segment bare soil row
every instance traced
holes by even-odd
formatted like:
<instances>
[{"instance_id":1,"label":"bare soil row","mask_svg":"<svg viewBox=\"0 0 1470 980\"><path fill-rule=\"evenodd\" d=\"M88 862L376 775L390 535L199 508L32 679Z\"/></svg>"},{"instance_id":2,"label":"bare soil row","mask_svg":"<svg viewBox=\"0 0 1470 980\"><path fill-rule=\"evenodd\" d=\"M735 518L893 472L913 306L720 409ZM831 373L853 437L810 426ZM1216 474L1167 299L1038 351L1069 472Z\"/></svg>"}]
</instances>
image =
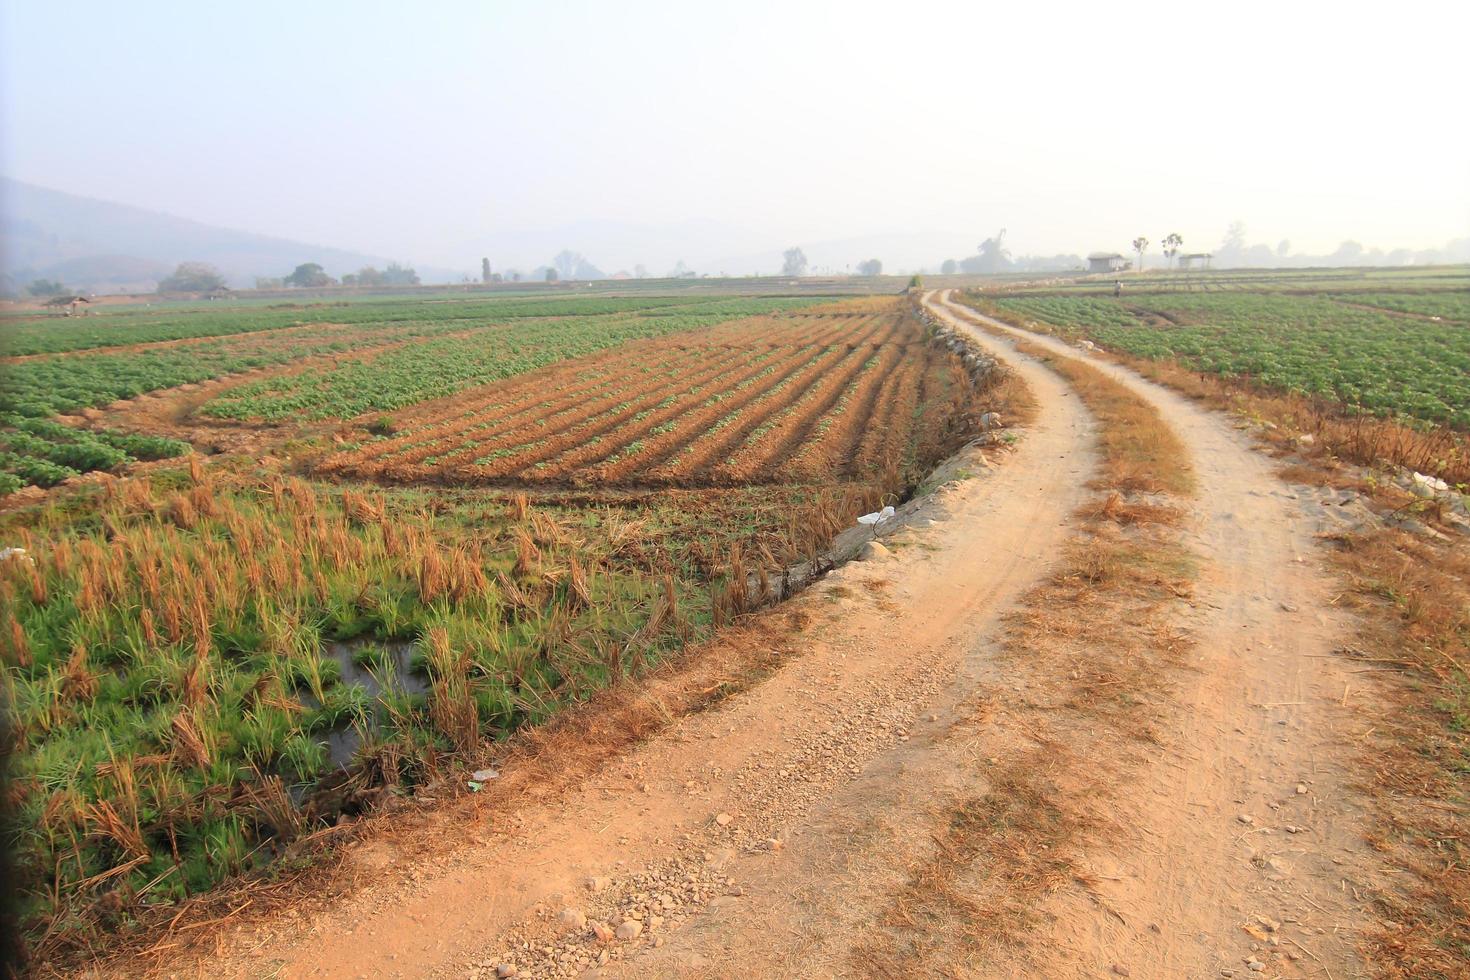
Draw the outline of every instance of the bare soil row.
<instances>
[{"instance_id":1,"label":"bare soil row","mask_svg":"<svg viewBox=\"0 0 1470 980\"><path fill-rule=\"evenodd\" d=\"M397 434L335 454L321 471L388 482L435 482L472 485L610 487L718 487L765 483L826 483L877 479L900 472L916 458L939 451L969 415L967 377L956 355L927 341L922 323L901 312L836 315L806 314L746 318L687 334L636 342L402 412L390 419Z\"/></svg>"}]
</instances>

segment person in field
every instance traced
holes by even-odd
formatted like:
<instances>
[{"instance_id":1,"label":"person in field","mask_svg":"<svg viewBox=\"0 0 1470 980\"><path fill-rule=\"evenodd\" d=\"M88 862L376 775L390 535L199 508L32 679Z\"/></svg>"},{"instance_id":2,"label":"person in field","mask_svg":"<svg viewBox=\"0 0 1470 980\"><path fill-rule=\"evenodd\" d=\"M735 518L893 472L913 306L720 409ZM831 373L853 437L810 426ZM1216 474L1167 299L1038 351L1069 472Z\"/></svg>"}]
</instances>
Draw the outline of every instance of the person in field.
<instances>
[{"instance_id":1,"label":"person in field","mask_svg":"<svg viewBox=\"0 0 1470 980\"><path fill-rule=\"evenodd\" d=\"M1121 281L1115 281L1114 294L1115 298L1120 297L1122 289Z\"/></svg>"}]
</instances>

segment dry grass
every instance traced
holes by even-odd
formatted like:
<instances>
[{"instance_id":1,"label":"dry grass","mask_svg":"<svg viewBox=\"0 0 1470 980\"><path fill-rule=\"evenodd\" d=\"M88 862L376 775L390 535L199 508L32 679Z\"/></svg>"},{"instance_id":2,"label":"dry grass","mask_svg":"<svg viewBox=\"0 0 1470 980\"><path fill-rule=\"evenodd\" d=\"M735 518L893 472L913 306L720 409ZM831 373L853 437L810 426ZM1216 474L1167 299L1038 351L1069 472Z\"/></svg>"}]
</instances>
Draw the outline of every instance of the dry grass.
<instances>
[{"instance_id":1,"label":"dry grass","mask_svg":"<svg viewBox=\"0 0 1470 980\"><path fill-rule=\"evenodd\" d=\"M1023 426L1033 424L1040 410L1034 392L1021 379L1009 371L1003 371L1000 377L987 389L986 398L992 410L999 414L1008 426Z\"/></svg>"},{"instance_id":2,"label":"dry grass","mask_svg":"<svg viewBox=\"0 0 1470 980\"><path fill-rule=\"evenodd\" d=\"M1076 359L1056 355L1035 343L1010 337L1011 342L1024 353L1037 358L1068 381L1100 423L1099 441L1103 457L1103 472L1095 483L1098 488L1126 493L1160 493L1189 494L1196 488L1187 447L1152 405L1097 368Z\"/></svg>"},{"instance_id":3,"label":"dry grass","mask_svg":"<svg viewBox=\"0 0 1470 980\"><path fill-rule=\"evenodd\" d=\"M838 314L870 314L896 312L902 308L903 298L890 295L876 295L848 298L825 303L816 307L808 308L807 313Z\"/></svg>"},{"instance_id":4,"label":"dry grass","mask_svg":"<svg viewBox=\"0 0 1470 980\"><path fill-rule=\"evenodd\" d=\"M1099 440L1104 468L1093 486L1123 494L1150 493L1191 494L1196 485L1187 447L1152 405L1096 367L1078 359L1057 355L1042 345L1013 334L967 314L966 309L950 307L973 326L1002 339L1026 355L1045 363L1047 367L1067 380L1099 422Z\"/></svg>"},{"instance_id":5,"label":"dry grass","mask_svg":"<svg viewBox=\"0 0 1470 980\"><path fill-rule=\"evenodd\" d=\"M1067 746L1051 743L986 772L989 791L949 806L935 815L931 857L908 870L908 885L892 900L870 942L853 951L872 975L897 977L921 975L973 975L967 968L1005 944L1018 940L1034 919L1036 900L1068 884L1076 875L1075 854L1058 842L1076 840L1081 829L1076 812L1058 804L1052 792L1062 771L1076 769Z\"/></svg>"},{"instance_id":6,"label":"dry grass","mask_svg":"<svg viewBox=\"0 0 1470 980\"><path fill-rule=\"evenodd\" d=\"M1086 519L1093 522L1109 522L1123 526L1162 523L1166 524L1178 522L1183 512L1176 506L1154 497L1125 496L1121 491L1114 490L1083 505L1079 512Z\"/></svg>"},{"instance_id":7,"label":"dry grass","mask_svg":"<svg viewBox=\"0 0 1470 980\"><path fill-rule=\"evenodd\" d=\"M1368 466L1404 467L1439 477L1451 484L1470 483L1470 435L1442 427L1424 429L1373 416L1350 414L1331 402L1268 390L1247 381L1196 372L1174 361L1154 361L1110 353L1113 358L1149 378L1216 408L1234 412L1274 425L1262 437L1292 451L1327 461L1338 459ZM1312 445L1303 447L1297 436L1311 435Z\"/></svg>"},{"instance_id":8,"label":"dry grass","mask_svg":"<svg viewBox=\"0 0 1470 980\"><path fill-rule=\"evenodd\" d=\"M1465 779L1470 770L1470 572L1470 550L1461 542L1446 544L1396 530L1380 529L1336 538L1333 563L1352 586L1347 599L1360 613L1359 649L1344 653L1401 671L1380 687L1381 696L1364 700L1359 707L1371 716L1369 734L1363 739L1362 778L1374 806L1370 842L1386 862L1402 872L1393 876L1394 886L1374 896L1383 921L1367 938L1364 952L1376 975L1397 978L1464 977L1470 974L1470 806Z\"/></svg>"}]
</instances>

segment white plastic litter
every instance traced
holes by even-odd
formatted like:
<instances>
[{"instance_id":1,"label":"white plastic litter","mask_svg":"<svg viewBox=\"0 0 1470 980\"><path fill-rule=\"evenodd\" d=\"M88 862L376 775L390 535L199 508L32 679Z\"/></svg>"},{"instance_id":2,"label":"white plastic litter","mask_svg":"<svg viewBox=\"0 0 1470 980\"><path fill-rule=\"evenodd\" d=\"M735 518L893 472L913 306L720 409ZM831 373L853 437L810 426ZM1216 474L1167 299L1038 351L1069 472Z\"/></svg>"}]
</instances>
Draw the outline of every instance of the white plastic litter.
<instances>
[{"instance_id":1,"label":"white plastic litter","mask_svg":"<svg viewBox=\"0 0 1470 980\"><path fill-rule=\"evenodd\" d=\"M34 563L32 558L28 554L26 549L18 547L7 547L0 550L0 562L14 560L19 560Z\"/></svg>"},{"instance_id":2,"label":"white plastic litter","mask_svg":"<svg viewBox=\"0 0 1470 980\"><path fill-rule=\"evenodd\" d=\"M857 519L859 524L868 525L875 525L892 518L895 514L895 509L891 506L886 506L878 512L866 514L861 516Z\"/></svg>"},{"instance_id":3,"label":"white plastic litter","mask_svg":"<svg viewBox=\"0 0 1470 980\"><path fill-rule=\"evenodd\" d=\"M1442 493L1449 489L1448 484L1442 479L1426 475L1418 472L1413 472L1412 477L1414 482L1433 491Z\"/></svg>"}]
</instances>

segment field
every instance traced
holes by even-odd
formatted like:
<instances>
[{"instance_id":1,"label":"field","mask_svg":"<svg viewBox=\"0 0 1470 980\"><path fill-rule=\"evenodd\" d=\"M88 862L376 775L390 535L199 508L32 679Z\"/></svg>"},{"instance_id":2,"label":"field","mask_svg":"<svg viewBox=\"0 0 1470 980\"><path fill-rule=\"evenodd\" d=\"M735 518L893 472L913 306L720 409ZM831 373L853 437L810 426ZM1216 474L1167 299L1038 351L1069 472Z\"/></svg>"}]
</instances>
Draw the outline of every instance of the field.
<instances>
[{"instance_id":1,"label":"field","mask_svg":"<svg viewBox=\"0 0 1470 980\"><path fill-rule=\"evenodd\" d=\"M814 314L748 318L705 330L626 345L382 418L378 423L393 433L333 455L321 471L395 482L434 480L462 484L609 486L725 486L842 481L913 482L915 465L945 443L966 391L966 378L957 360L928 344L917 323L899 311L867 314Z\"/></svg>"},{"instance_id":2,"label":"field","mask_svg":"<svg viewBox=\"0 0 1470 980\"><path fill-rule=\"evenodd\" d=\"M1363 295L1375 292L1447 295L1464 291L1467 273L1464 266L1369 268L1356 267L1279 269L1169 270L1153 267L1142 273L1128 272L1122 278L1126 287L1135 291L1206 292L1238 291L1288 293L1330 292ZM1044 284L1045 291L1080 294L1111 295L1117 276L1061 276ZM1028 277L1016 276L986 284L986 288L1034 288L1038 286L1033 275Z\"/></svg>"},{"instance_id":3,"label":"field","mask_svg":"<svg viewBox=\"0 0 1470 980\"><path fill-rule=\"evenodd\" d=\"M19 757L14 788L28 927L43 949L77 948L117 924L278 860L296 837L450 774L461 759L702 637L762 599L767 573L816 556L860 513L900 498L971 434L987 392L898 299L739 298L647 299L356 306L251 322L240 313L119 314L114 333L90 323L30 324L10 365L4 393L13 474L53 457L74 471L111 470L14 504L0 520L4 544L25 550L0 564L0 641ZM111 403L154 390L161 405L187 390L191 424L230 424L266 434L270 450L136 466L130 461L189 449L107 426L127 414ZM117 449L106 459L54 455L86 438Z\"/></svg>"},{"instance_id":4,"label":"field","mask_svg":"<svg viewBox=\"0 0 1470 980\"><path fill-rule=\"evenodd\" d=\"M91 350L146 343L223 337L317 324L381 326L400 322L480 325L485 322L532 318L688 311L739 313L767 306L801 305L814 300L757 298L646 296L538 297L339 300L302 305L285 303L267 305L233 304L222 310L210 305L175 305L161 311L151 306L104 307L94 316L59 321L55 315L10 317L0 341L0 355L6 357Z\"/></svg>"},{"instance_id":5,"label":"field","mask_svg":"<svg viewBox=\"0 0 1470 980\"><path fill-rule=\"evenodd\" d=\"M1151 360L1175 360L1196 371L1244 379L1270 389L1313 397L1356 411L1425 426L1442 425L1470 431L1470 278L1463 270L1430 278L1386 277L1347 284L1332 277L1310 287L1304 276L1255 276L1247 283L1226 277L1202 280L1221 289L1208 291L1183 290L1163 279L1127 281L1122 297L1111 296L1111 283L1074 284L1070 289L1035 288L976 295L978 307L1003 319L1094 342L1109 349Z\"/></svg>"},{"instance_id":6,"label":"field","mask_svg":"<svg viewBox=\"0 0 1470 980\"><path fill-rule=\"evenodd\" d=\"M262 420L343 418L368 410L388 410L638 338L675 333L750 314L811 304L811 299L648 297L362 302L253 312L192 310L167 315L124 307L76 320L47 317L14 318L5 331L7 359L0 374L0 494L28 485L51 486L89 470L115 471L128 462L178 455L185 448L176 441L140 443L96 425L87 433L27 422L66 413L69 418L157 391L258 372L267 377L206 408L209 418Z\"/></svg>"}]
</instances>

